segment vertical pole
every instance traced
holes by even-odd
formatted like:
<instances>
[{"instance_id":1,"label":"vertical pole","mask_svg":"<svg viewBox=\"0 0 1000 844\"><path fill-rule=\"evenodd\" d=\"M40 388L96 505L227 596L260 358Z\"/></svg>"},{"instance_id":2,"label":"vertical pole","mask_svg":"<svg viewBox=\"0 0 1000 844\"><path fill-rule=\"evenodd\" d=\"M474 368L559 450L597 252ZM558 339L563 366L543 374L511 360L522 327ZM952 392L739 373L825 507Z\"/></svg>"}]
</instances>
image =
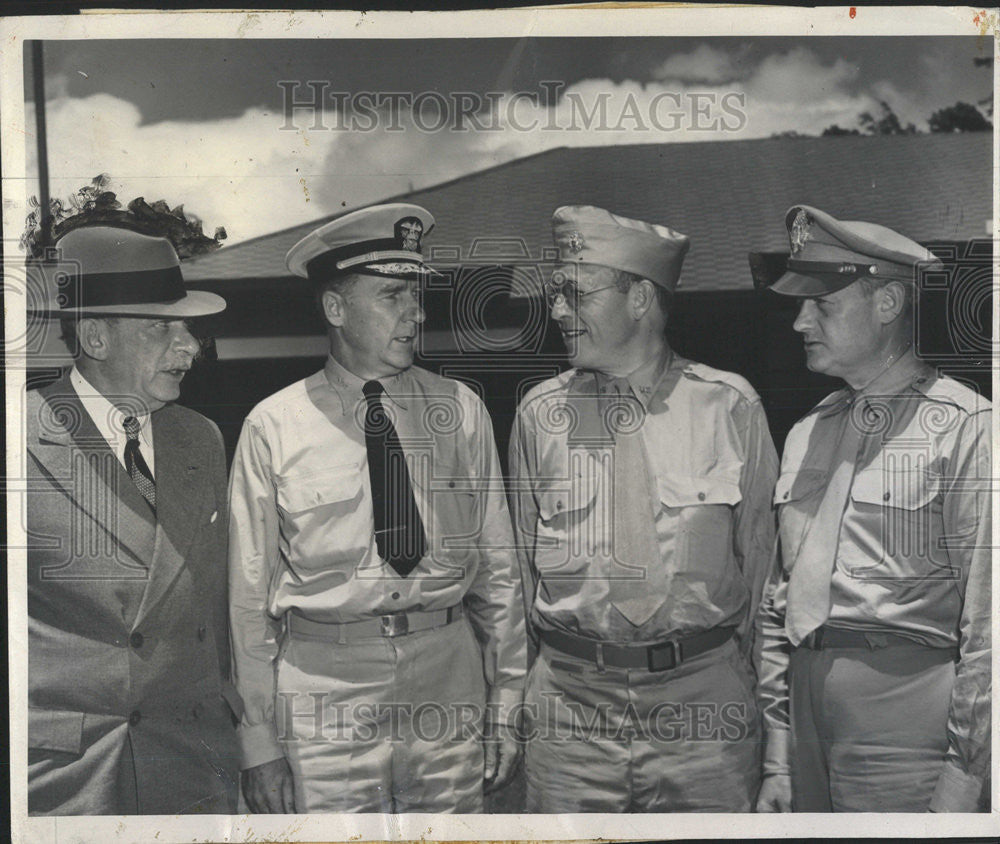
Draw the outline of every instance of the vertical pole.
<instances>
[{"instance_id":1,"label":"vertical pole","mask_svg":"<svg viewBox=\"0 0 1000 844\"><path fill-rule=\"evenodd\" d=\"M33 92L34 96L39 187L41 235L41 245L43 249L50 246L53 226L51 215L47 150L46 107L43 55L43 42L39 40L32 40Z\"/></svg>"}]
</instances>

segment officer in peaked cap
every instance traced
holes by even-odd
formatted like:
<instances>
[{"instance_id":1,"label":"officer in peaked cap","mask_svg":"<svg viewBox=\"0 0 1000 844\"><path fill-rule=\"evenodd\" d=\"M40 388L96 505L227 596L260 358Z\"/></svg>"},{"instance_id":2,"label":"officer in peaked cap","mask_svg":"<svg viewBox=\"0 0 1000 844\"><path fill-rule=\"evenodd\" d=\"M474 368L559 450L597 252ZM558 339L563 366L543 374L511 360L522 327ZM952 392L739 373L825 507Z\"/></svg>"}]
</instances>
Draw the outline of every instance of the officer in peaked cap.
<instances>
[{"instance_id":1,"label":"officer in peaked cap","mask_svg":"<svg viewBox=\"0 0 1000 844\"><path fill-rule=\"evenodd\" d=\"M28 810L31 815L226 814L236 811L238 761L233 719L242 709L230 682L226 589L225 455L219 429L202 415L176 404L182 381L200 350L188 320L222 311L226 301L212 293L186 291L176 251L168 240L106 225L71 230L56 243L58 277L64 280L59 299L42 307L44 318L61 320L74 353L74 367L57 382L26 395L26 468L30 494L26 497L28 624Z\"/></svg>"},{"instance_id":2,"label":"officer in peaked cap","mask_svg":"<svg viewBox=\"0 0 1000 844\"><path fill-rule=\"evenodd\" d=\"M780 554L759 617L761 649L759 694L767 733L765 777L757 807L762 811L973 811L984 807L990 767L990 403L919 360L912 349L914 314L922 271L941 268L931 252L896 232L871 223L840 220L809 206L794 206L785 217L792 249L786 272L770 288L802 301L794 329L803 335L808 369L844 379L846 386L824 399L790 431L773 500L778 508ZM771 281L757 272L758 285Z\"/></svg>"},{"instance_id":3,"label":"officer in peaked cap","mask_svg":"<svg viewBox=\"0 0 1000 844\"><path fill-rule=\"evenodd\" d=\"M509 517L489 415L467 386L412 365L420 325L426 318L419 299L419 281L430 272L420 248L435 222L427 210L414 205L391 204L362 209L325 224L293 246L286 258L289 270L314 282L331 349L323 369L264 400L250 412L240 437L231 473L230 585L236 679L247 705L239 730L245 798L256 812L477 812L483 809L484 784L493 789L510 778L520 752L512 719L522 699L526 657L522 598Z\"/></svg>"},{"instance_id":4,"label":"officer in peaked cap","mask_svg":"<svg viewBox=\"0 0 1000 844\"><path fill-rule=\"evenodd\" d=\"M512 435L510 460L518 550L530 606L530 630L539 647L526 692L526 768L529 810L543 812L750 811L760 781L759 737L750 660L752 621L769 567L774 531L770 503L778 463L759 398L744 378L681 358L668 345L664 332L689 239L668 227L632 219L592 206L566 206L555 210L551 223L560 261L545 292L574 368L531 389L519 406Z\"/></svg>"}]
</instances>

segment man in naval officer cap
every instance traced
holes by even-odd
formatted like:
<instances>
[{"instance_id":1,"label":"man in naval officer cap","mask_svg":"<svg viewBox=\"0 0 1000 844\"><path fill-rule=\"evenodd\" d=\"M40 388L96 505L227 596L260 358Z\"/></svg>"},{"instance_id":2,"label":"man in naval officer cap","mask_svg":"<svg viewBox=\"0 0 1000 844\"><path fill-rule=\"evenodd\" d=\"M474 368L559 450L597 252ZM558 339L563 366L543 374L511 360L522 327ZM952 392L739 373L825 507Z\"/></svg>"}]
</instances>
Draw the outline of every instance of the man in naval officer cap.
<instances>
[{"instance_id":1,"label":"man in naval officer cap","mask_svg":"<svg viewBox=\"0 0 1000 844\"><path fill-rule=\"evenodd\" d=\"M847 382L801 419L788 435L774 499L779 514L780 558L760 611L760 697L767 735L765 778L759 801L760 811L973 811L983 806L990 767L990 403L919 360L911 347L920 272L941 267L929 251L893 230L869 222L843 221L809 206L794 206L785 215L792 250L786 271L769 289L802 302L793 328L804 336L807 368ZM757 273L758 285L774 281Z\"/></svg>"},{"instance_id":2,"label":"man in naval officer cap","mask_svg":"<svg viewBox=\"0 0 1000 844\"><path fill-rule=\"evenodd\" d=\"M552 318L558 323L573 368L530 389L518 409L511 441L511 472L519 553L529 594L531 631L539 648L525 693L528 809L540 812L749 811L759 786L759 739L750 656L752 621L767 573L774 531L770 501L778 463L758 395L742 377L681 358L669 347L664 332L690 239L665 226L643 222L589 206L569 206L556 209L551 222L560 262L546 290Z\"/></svg>"},{"instance_id":3,"label":"man in naval officer cap","mask_svg":"<svg viewBox=\"0 0 1000 844\"><path fill-rule=\"evenodd\" d=\"M506 722L521 701L526 658L522 599L509 518L489 415L469 387L412 365L423 313L420 282L431 271L421 254L421 240L435 224L429 212L413 204L368 207L325 224L294 245L285 258L290 271L313 281L327 331L330 352L323 369L267 398L251 411L243 427L232 468L230 582L236 680L247 704L240 730L244 795L255 812L479 812L485 784L495 788L511 776L520 750Z\"/></svg>"},{"instance_id":4,"label":"man in naval officer cap","mask_svg":"<svg viewBox=\"0 0 1000 844\"><path fill-rule=\"evenodd\" d=\"M236 811L238 761L233 718L242 708L230 684L226 593L226 466L221 434L210 420L177 404L181 383L201 350L191 321L223 311L227 303L216 294L186 290L176 252L169 240L107 225L72 229L56 243L55 279L62 282L58 299L38 309L43 318L59 320L74 357L73 368L55 383L26 395L27 548L28 638L28 812L33 815L226 814Z\"/></svg>"}]
</instances>

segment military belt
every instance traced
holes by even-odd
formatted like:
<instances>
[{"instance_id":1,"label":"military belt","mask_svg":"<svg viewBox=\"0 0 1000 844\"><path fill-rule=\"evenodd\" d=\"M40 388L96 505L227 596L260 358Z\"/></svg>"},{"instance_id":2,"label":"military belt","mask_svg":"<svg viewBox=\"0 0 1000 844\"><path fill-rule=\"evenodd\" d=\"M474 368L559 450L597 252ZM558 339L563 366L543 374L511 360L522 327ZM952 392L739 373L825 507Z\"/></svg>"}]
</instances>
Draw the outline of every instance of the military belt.
<instances>
[{"instance_id":1,"label":"military belt","mask_svg":"<svg viewBox=\"0 0 1000 844\"><path fill-rule=\"evenodd\" d=\"M287 614L287 629L294 636L320 639L342 643L360 639L383 638L393 638L448 625L462 617L464 613L463 604L458 604L446 609L429 611L400 611L358 621L337 623L316 621L305 617L293 610Z\"/></svg>"},{"instance_id":2,"label":"military belt","mask_svg":"<svg viewBox=\"0 0 1000 844\"><path fill-rule=\"evenodd\" d=\"M704 632L685 637L644 644L617 644L598 641L556 630L542 630L539 635L542 642L559 652L594 662L599 667L640 668L655 672L670 670L683 662L720 646L733 637L734 627L718 627Z\"/></svg>"},{"instance_id":3,"label":"military belt","mask_svg":"<svg viewBox=\"0 0 1000 844\"><path fill-rule=\"evenodd\" d=\"M867 631L851 630L824 625L808 634L801 642L800 647L812 650L819 650L839 648L848 649L853 648L874 649L897 646L918 646L931 647L913 638L898 634L880 631Z\"/></svg>"}]
</instances>

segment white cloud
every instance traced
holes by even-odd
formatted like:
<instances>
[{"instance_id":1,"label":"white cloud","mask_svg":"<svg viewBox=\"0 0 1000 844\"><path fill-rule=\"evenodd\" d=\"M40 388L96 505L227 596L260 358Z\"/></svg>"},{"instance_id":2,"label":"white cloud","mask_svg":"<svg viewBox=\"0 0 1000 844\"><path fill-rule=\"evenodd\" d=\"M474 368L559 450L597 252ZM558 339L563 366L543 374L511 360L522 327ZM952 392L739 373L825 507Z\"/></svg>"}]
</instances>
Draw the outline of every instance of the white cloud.
<instances>
[{"instance_id":1,"label":"white cloud","mask_svg":"<svg viewBox=\"0 0 1000 844\"><path fill-rule=\"evenodd\" d=\"M102 171L111 174L123 203L137 196L179 204L202 219L207 232L224 225L233 243L558 146L683 142L767 137L787 129L815 135L833 123L852 128L860 111L878 112L878 100L886 100L904 122L922 120L917 106L885 80L860 86L857 69L841 59L825 65L806 47L765 57L753 67L737 68L740 51L729 54L703 44L691 53L668 57L659 68L660 80L647 83L601 79L583 80L564 90L554 106L546 108L525 98L501 98L484 131L420 131L404 107L398 118L403 131L389 131L384 120L372 131L334 130L344 116L324 115L327 128L312 129L313 120L300 111L294 118L299 129L281 130L283 115L254 108L237 117L198 122L169 121L145 125L135 105L104 93L77 99L65 95L65 85L51 84L47 115L52 195L67 196ZM743 74L739 82L708 81L730 78L738 70ZM29 172L34 172L34 147L29 143ZM29 105L28 126L34 125Z\"/></svg>"},{"instance_id":2,"label":"white cloud","mask_svg":"<svg viewBox=\"0 0 1000 844\"><path fill-rule=\"evenodd\" d=\"M652 73L653 78L660 81L673 80L697 83L720 83L735 80L745 76L746 72L736 52L715 47L702 42L697 48L690 52L673 54L663 61Z\"/></svg>"}]
</instances>

